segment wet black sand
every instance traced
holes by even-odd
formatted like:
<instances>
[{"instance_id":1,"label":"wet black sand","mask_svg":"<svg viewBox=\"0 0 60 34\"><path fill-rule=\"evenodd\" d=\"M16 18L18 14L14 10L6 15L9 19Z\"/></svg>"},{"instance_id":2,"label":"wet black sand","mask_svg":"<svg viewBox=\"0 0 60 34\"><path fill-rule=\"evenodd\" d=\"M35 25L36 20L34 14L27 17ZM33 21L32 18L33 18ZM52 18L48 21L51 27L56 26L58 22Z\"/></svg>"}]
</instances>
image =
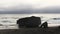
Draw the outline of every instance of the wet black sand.
<instances>
[{"instance_id":1,"label":"wet black sand","mask_svg":"<svg viewBox=\"0 0 60 34\"><path fill-rule=\"evenodd\" d=\"M52 28L24 28L16 29L12 29L0 30L0 34L60 34L60 28L54 28L50 27Z\"/></svg>"}]
</instances>

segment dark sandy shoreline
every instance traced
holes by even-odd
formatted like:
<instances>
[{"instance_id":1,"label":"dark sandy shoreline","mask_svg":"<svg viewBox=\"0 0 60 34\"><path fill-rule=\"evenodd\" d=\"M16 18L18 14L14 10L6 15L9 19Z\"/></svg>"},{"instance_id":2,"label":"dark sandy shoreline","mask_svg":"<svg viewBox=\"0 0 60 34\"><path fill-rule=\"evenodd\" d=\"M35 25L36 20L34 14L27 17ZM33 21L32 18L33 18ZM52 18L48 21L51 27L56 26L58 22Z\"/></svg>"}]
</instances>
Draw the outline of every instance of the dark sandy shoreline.
<instances>
[{"instance_id":1,"label":"dark sandy shoreline","mask_svg":"<svg viewBox=\"0 0 60 34\"><path fill-rule=\"evenodd\" d=\"M60 34L60 28L22 28L18 29L12 29L0 30L0 34Z\"/></svg>"}]
</instances>

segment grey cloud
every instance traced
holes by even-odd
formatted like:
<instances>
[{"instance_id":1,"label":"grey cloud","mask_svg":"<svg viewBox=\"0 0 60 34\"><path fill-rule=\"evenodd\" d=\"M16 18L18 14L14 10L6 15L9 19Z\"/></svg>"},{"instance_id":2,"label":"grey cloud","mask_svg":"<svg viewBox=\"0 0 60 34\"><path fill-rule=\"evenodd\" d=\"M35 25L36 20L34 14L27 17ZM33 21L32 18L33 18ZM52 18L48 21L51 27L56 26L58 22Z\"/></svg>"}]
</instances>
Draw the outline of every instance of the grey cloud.
<instances>
[{"instance_id":1,"label":"grey cloud","mask_svg":"<svg viewBox=\"0 0 60 34\"><path fill-rule=\"evenodd\" d=\"M60 7L47 7L49 8L37 9L31 9L33 8L27 9L17 10L13 9L15 10L12 10L0 11L0 14L27 14L38 13L60 13Z\"/></svg>"}]
</instances>

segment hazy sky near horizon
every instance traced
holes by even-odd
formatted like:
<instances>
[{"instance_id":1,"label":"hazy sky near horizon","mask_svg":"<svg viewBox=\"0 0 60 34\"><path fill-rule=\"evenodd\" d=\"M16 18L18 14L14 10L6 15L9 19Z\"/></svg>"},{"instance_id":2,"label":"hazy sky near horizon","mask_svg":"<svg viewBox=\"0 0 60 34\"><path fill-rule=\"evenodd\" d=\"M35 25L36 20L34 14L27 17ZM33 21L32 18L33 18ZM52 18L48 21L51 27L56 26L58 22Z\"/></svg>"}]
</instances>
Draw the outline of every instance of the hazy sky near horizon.
<instances>
[{"instance_id":1,"label":"hazy sky near horizon","mask_svg":"<svg viewBox=\"0 0 60 34\"><path fill-rule=\"evenodd\" d=\"M38 9L47 7L54 6L60 6L60 0L0 0L0 11L8 10L12 9L10 10L15 10L16 8L16 10L29 8Z\"/></svg>"},{"instance_id":2,"label":"hazy sky near horizon","mask_svg":"<svg viewBox=\"0 0 60 34\"><path fill-rule=\"evenodd\" d=\"M29 8L38 9L49 7L54 6L60 6L60 0L0 0L0 11L11 10L15 10L16 8L16 10ZM60 10L60 9L59 8L59 10Z\"/></svg>"}]
</instances>

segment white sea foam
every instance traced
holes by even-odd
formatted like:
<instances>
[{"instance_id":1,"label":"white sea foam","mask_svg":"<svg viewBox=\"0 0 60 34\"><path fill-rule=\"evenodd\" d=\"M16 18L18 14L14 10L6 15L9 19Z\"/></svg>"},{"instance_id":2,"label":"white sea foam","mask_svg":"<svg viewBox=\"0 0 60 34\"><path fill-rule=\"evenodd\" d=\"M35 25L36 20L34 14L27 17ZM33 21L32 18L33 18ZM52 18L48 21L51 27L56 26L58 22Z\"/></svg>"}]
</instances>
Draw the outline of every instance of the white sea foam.
<instances>
[{"instance_id":1,"label":"white sea foam","mask_svg":"<svg viewBox=\"0 0 60 34\"><path fill-rule=\"evenodd\" d=\"M54 20L51 20L51 18L60 18L60 14L0 14L0 24L2 24L3 26L0 26L0 29L17 29L18 28L18 25L16 23L19 18L30 17L30 16L37 16L37 17L41 17L41 19L42 21L45 21L46 19L48 20L48 25L49 27L52 27L52 26L60 26L60 20L56 20L55 22ZM50 19L50 20L49 20Z\"/></svg>"}]
</instances>

